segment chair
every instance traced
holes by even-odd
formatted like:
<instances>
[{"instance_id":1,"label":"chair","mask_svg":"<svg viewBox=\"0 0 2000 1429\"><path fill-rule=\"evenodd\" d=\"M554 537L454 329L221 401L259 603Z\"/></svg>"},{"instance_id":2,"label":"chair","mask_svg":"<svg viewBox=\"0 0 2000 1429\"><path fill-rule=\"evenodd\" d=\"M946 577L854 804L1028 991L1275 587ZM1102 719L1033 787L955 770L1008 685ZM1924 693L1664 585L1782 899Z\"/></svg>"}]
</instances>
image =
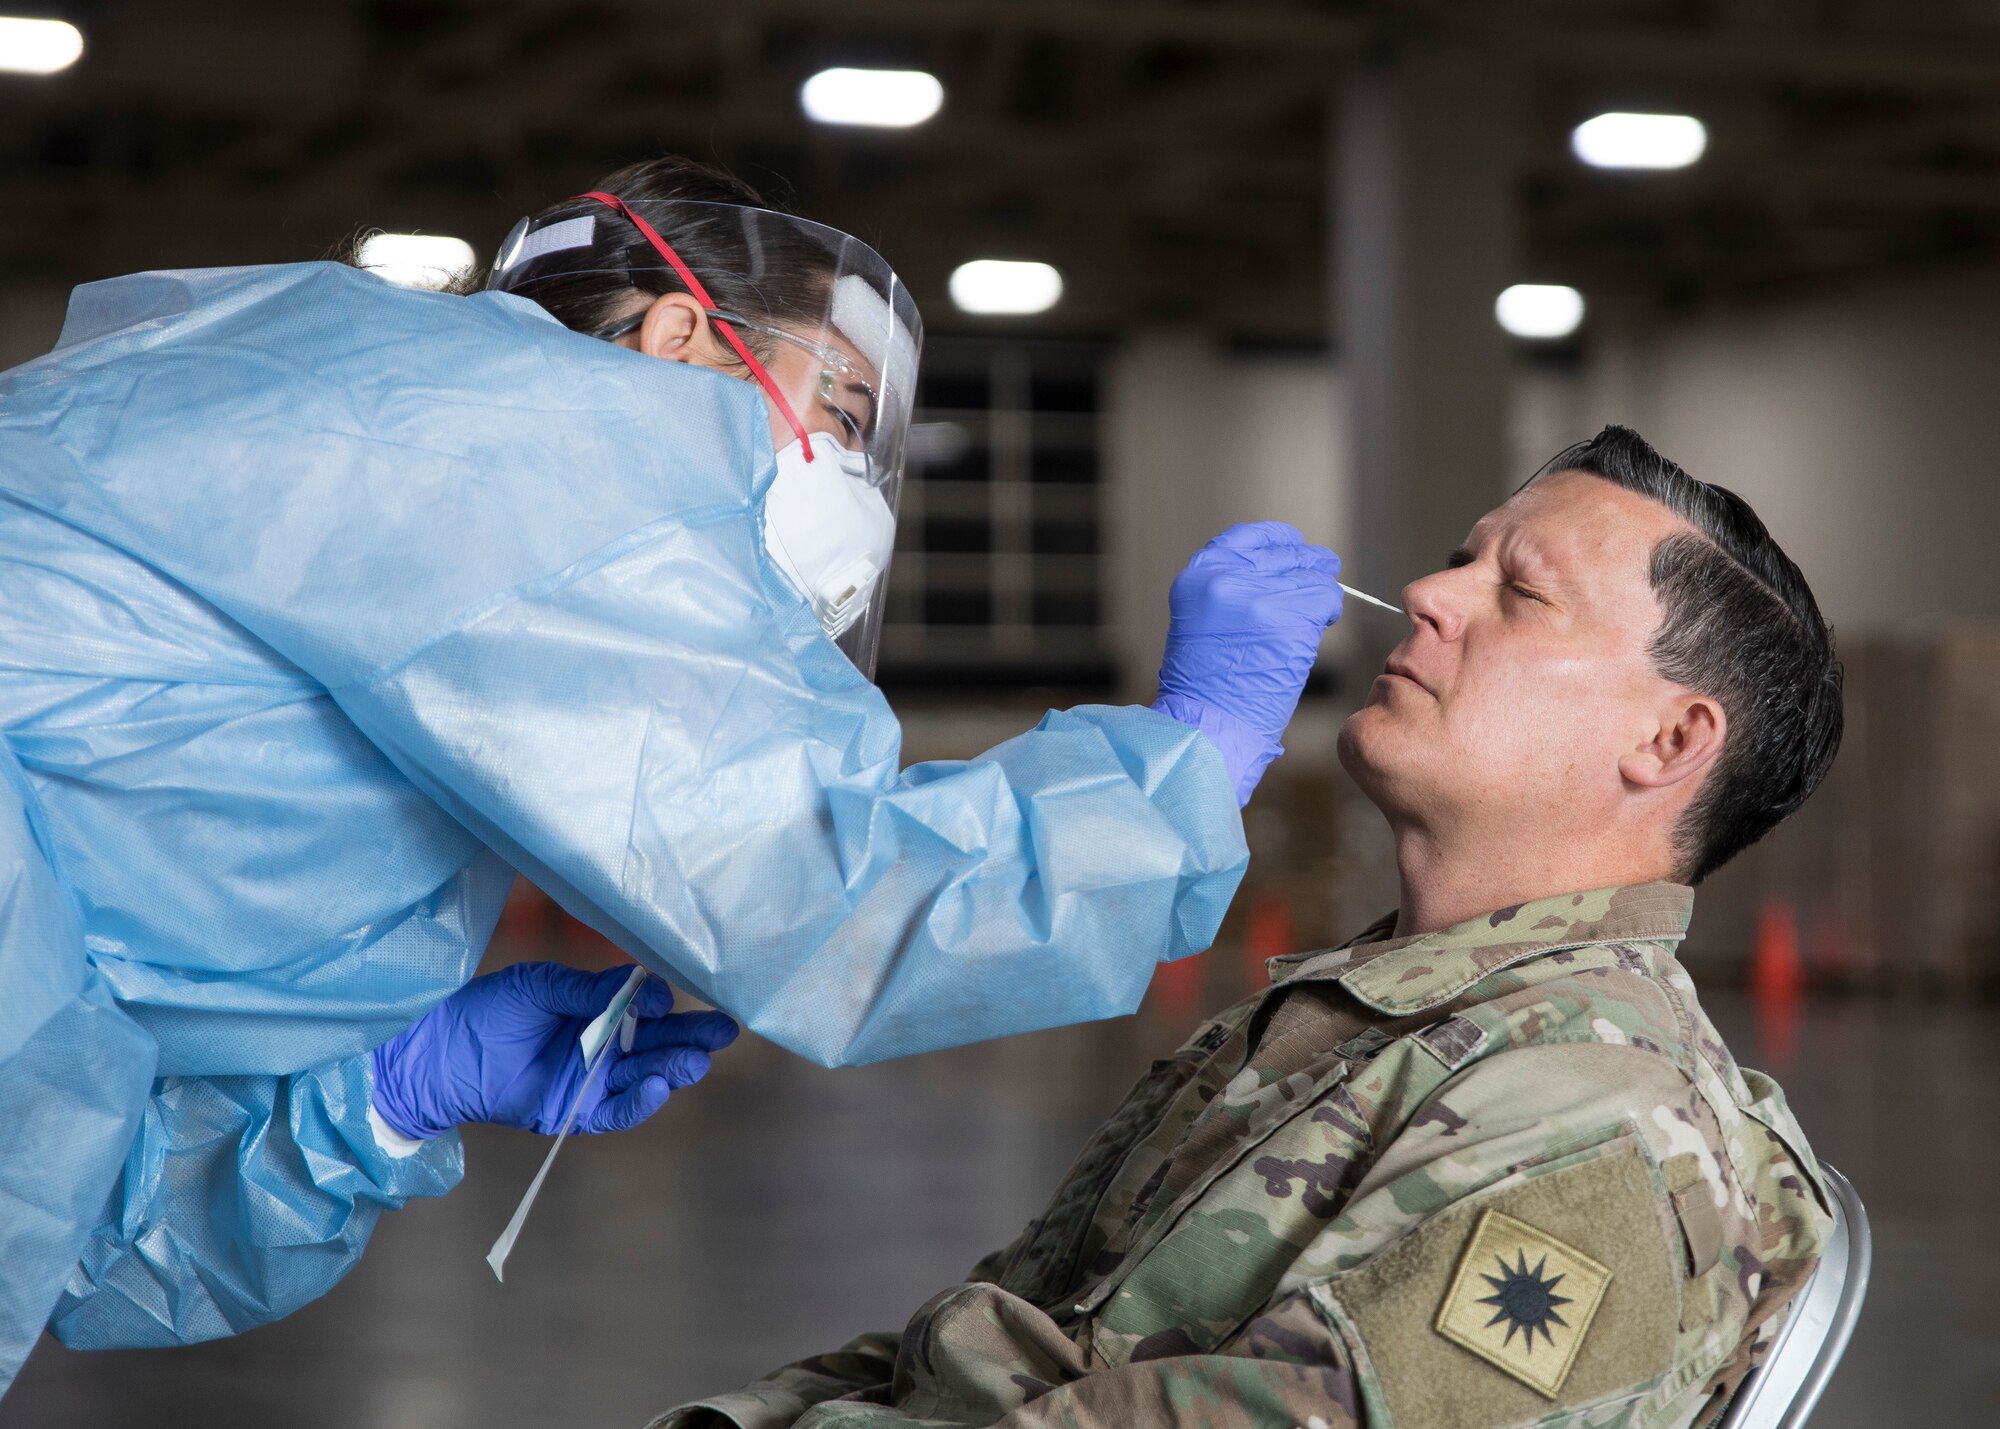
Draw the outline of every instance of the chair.
<instances>
[{"instance_id":1,"label":"chair","mask_svg":"<svg viewBox=\"0 0 2000 1429\"><path fill-rule=\"evenodd\" d=\"M1820 1165L1832 1199L1833 1225L1814 1273L1795 1299L1766 1359L1745 1378L1718 1429L1796 1429L1805 1424L1844 1353L1867 1291L1872 1259L1872 1242L1866 1210L1850 1182L1830 1165Z\"/></svg>"}]
</instances>

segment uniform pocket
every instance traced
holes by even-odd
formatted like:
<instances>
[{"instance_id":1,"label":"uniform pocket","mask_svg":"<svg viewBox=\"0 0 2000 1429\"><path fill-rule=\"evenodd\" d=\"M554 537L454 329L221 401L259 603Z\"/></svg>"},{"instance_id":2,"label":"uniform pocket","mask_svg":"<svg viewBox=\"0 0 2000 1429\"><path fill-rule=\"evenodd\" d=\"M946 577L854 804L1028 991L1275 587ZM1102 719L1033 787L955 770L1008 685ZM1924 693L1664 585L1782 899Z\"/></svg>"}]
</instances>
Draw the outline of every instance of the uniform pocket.
<instances>
[{"instance_id":1,"label":"uniform pocket","mask_svg":"<svg viewBox=\"0 0 2000 1429\"><path fill-rule=\"evenodd\" d=\"M1038 1305L1053 1305L1063 1298L1080 1272L1079 1262L1105 1193L1133 1152L1156 1128L1178 1095L1197 1077L1233 1029L1226 1020L1216 1022L1172 1057L1156 1060L1106 1122L1092 1135L1043 1213L1026 1231L995 1280L1009 1292Z\"/></svg>"},{"instance_id":2,"label":"uniform pocket","mask_svg":"<svg viewBox=\"0 0 2000 1429\"><path fill-rule=\"evenodd\" d=\"M1337 1081L1297 1107L1289 1117L1258 1132L1246 1128L1244 1139L1215 1161L1216 1170L1165 1211L1147 1240L1135 1247L1123 1277L1108 1278L1080 1307L1099 1312L1090 1341L1093 1351L1115 1366L1160 1335L1173 1336L1182 1353L1206 1352L1230 1338L1272 1299L1285 1275L1338 1211L1368 1162L1371 1146L1369 1126L1344 1081Z\"/></svg>"}]
</instances>

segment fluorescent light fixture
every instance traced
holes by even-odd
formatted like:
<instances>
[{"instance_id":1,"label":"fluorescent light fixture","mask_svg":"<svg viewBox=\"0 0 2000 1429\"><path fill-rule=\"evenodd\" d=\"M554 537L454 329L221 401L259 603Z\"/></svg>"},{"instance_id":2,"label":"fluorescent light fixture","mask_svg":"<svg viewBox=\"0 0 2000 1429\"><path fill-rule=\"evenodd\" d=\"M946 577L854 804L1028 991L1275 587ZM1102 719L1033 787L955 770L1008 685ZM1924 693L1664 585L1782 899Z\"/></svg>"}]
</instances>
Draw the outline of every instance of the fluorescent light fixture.
<instances>
[{"instance_id":1,"label":"fluorescent light fixture","mask_svg":"<svg viewBox=\"0 0 2000 1429\"><path fill-rule=\"evenodd\" d=\"M441 290L476 262L473 248L462 239L438 235L375 233L362 240L357 259L358 266L401 286Z\"/></svg>"},{"instance_id":2,"label":"fluorescent light fixture","mask_svg":"<svg viewBox=\"0 0 2000 1429\"><path fill-rule=\"evenodd\" d=\"M801 88L801 104L807 116L818 123L898 128L920 124L934 115L943 103L943 85L932 75L919 71L831 68L814 75Z\"/></svg>"},{"instance_id":3,"label":"fluorescent light fixture","mask_svg":"<svg viewBox=\"0 0 2000 1429\"><path fill-rule=\"evenodd\" d=\"M1584 300L1579 290L1563 285L1518 284L1505 289L1496 300L1495 313L1500 325L1509 333L1517 337L1535 339L1554 339L1568 336L1581 324L1585 310Z\"/></svg>"},{"instance_id":4,"label":"fluorescent light fixture","mask_svg":"<svg viewBox=\"0 0 2000 1429\"><path fill-rule=\"evenodd\" d=\"M1599 115L1577 126L1572 135L1572 149L1583 162L1599 168L1676 169L1695 163L1704 152L1708 135L1700 120L1684 115L1613 112Z\"/></svg>"},{"instance_id":5,"label":"fluorescent light fixture","mask_svg":"<svg viewBox=\"0 0 2000 1429\"><path fill-rule=\"evenodd\" d=\"M67 68L79 58L84 48L82 33L73 25L60 20L0 17L0 71L39 75L51 74Z\"/></svg>"},{"instance_id":6,"label":"fluorescent light fixture","mask_svg":"<svg viewBox=\"0 0 2000 1429\"><path fill-rule=\"evenodd\" d=\"M953 302L965 313L985 315L1042 313L1055 305L1063 293L1063 280L1057 269L1043 262L984 259L963 263L952 273L948 287Z\"/></svg>"}]
</instances>

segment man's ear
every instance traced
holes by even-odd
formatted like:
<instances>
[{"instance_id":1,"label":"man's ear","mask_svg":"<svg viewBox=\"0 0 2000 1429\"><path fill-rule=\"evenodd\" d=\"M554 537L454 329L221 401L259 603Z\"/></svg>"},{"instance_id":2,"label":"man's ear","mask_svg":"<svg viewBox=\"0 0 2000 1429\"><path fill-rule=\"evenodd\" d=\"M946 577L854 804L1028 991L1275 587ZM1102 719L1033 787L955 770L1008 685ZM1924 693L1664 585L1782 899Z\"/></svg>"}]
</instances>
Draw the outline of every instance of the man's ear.
<instances>
[{"instance_id":1,"label":"man's ear","mask_svg":"<svg viewBox=\"0 0 2000 1429\"><path fill-rule=\"evenodd\" d=\"M667 293L654 300L635 334L637 349L648 355L671 361L708 364L711 344L709 319L698 301L687 293Z\"/></svg>"},{"instance_id":2,"label":"man's ear","mask_svg":"<svg viewBox=\"0 0 2000 1429\"><path fill-rule=\"evenodd\" d=\"M1711 697L1681 690L1661 711L1658 725L1651 738L1619 759L1619 771L1626 783L1643 788L1663 789L1705 774L1720 756L1726 735L1727 717L1720 703Z\"/></svg>"}]
</instances>

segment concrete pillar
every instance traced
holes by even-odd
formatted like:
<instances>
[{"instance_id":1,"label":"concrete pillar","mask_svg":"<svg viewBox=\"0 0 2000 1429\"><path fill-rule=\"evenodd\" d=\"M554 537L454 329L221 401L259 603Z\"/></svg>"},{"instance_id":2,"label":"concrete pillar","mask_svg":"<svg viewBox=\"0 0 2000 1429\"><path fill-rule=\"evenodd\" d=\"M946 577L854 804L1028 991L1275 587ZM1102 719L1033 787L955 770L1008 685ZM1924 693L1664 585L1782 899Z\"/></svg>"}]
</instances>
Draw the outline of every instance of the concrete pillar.
<instances>
[{"instance_id":1,"label":"concrete pillar","mask_svg":"<svg viewBox=\"0 0 2000 1429\"><path fill-rule=\"evenodd\" d=\"M1414 48L1349 75L1334 111L1333 324L1352 401L1351 442L1356 541L1344 555L1350 583L1393 599L1404 583L1438 568L1475 519L1510 489L1506 434L1509 340L1494 321L1494 298L1514 278L1511 86L1493 56Z\"/></svg>"},{"instance_id":2,"label":"concrete pillar","mask_svg":"<svg viewBox=\"0 0 2000 1429\"><path fill-rule=\"evenodd\" d=\"M1167 588L1193 551L1230 524L1256 520L1288 520L1310 540L1347 550L1349 496L1344 476L1346 445L1338 380L1324 356L1295 354L1243 355L1223 351L1197 331L1139 333L1118 346L1106 367L1104 433L1107 478L1103 516L1107 562L1107 638L1120 675L1121 698L1150 700L1168 620Z\"/></svg>"},{"instance_id":3,"label":"concrete pillar","mask_svg":"<svg viewBox=\"0 0 2000 1429\"><path fill-rule=\"evenodd\" d=\"M1198 534L1207 523L1208 486L1201 478L1204 447L1204 370L1209 366L1206 341L1196 332L1155 332L1132 336L1113 353L1105 373L1104 452L1106 467L1105 507L1107 639L1118 670L1120 698L1137 702L1150 700L1167 623L1166 589L1180 563L1206 537Z\"/></svg>"}]
</instances>

